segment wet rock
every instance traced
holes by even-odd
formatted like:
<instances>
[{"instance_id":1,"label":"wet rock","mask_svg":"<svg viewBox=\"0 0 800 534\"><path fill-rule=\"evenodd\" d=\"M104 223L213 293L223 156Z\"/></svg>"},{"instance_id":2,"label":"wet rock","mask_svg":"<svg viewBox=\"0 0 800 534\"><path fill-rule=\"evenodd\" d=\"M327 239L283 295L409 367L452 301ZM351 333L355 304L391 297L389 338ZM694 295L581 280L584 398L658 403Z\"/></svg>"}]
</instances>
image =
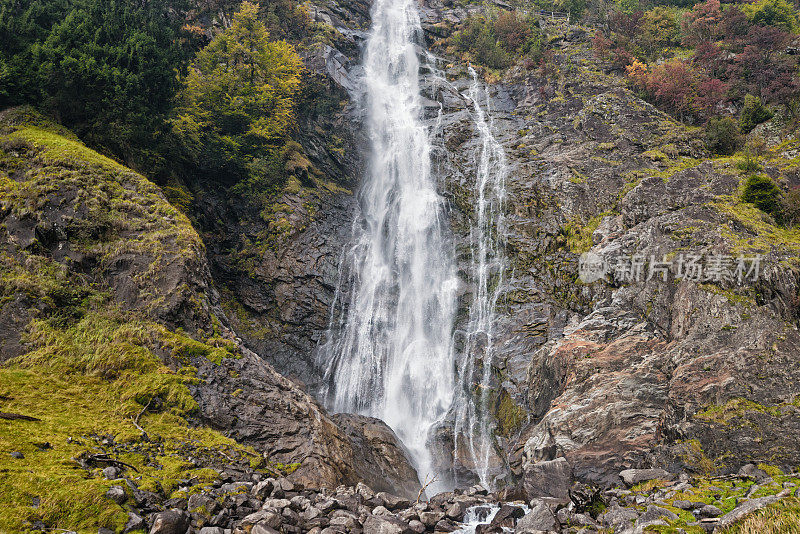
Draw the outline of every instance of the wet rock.
<instances>
[{"instance_id":1,"label":"wet rock","mask_svg":"<svg viewBox=\"0 0 800 534\"><path fill-rule=\"evenodd\" d=\"M456 532L459 528L457 525L448 519L445 518L436 523L434 527L434 532L444 532L442 533L451 532Z\"/></svg>"},{"instance_id":2,"label":"wet rock","mask_svg":"<svg viewBox=\"0 0 800 534\"><path fill-rule=\"evenodd\" d=\"M522 507L506 504L502 504L500 508L492 520L490 524L495 527L513 528L519 518L523 517L525 513Z\"/></svg>"},{"instance_id":3,"label":"wet rock","mask_svg":"<svg viewBox=\"0 0 800 534\"><path fill-rule=\"evenodd\" d=\"M405 453L405 449L391 429L381 420L365 416L352 414L334 414L331 419L349 436L354 448L353 466L365 483L361 491L357 490L367 501L376 495L372 491L394 493L406 499L416 499L420 488L419 477Z\"/></svg>"},{"instance_id":4,"label":"wet rock","mask_svg":"<svg viewBox=\"0 0 800 534\"><path fill-rule=\"evenodd\" d=\"M467 507L466 503L460 502L455 502L448 507L446 511L446 517L452 520L458 521L462 520Z\"/></svg>"}]
</instances>

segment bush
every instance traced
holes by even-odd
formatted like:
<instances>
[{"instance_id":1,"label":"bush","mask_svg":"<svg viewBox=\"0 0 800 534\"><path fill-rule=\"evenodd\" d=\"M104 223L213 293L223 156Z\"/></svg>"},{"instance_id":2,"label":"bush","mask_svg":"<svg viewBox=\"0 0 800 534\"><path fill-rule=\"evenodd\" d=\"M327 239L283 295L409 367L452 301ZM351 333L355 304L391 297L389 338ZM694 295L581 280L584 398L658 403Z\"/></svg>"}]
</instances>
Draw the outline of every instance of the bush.
<instances>
[{"instance_id":1,"label":"bush","mask_svg":"<svg viewBox=\"0 0 800 534\"><path fill-rule=\"evenodd\" d=\"M729 155L734 153L739 143L740 138L736 122L732 117L713 117L707 121L705 130L706 144L707 148L713 153L723 155Z\"/></svg>"},{"instance_id":2,"label":"bush","mask_svg":"<svg viewBox=\"0 0 800 534\"><path fill-rule=\"evenodd\" d=\"M753 204L762 211L771 215L777 220L781 220L782 204L782 192L772 179L764 175L752 175L747 179L742 196L742 201Z\"/></svg>"},{"instance_id":3,"label":"bush","mask_svg":"<svg viewBox=\"0 0 800 534\"><path fill-rule=\"evenodd\" d=\"M491 25L484 17L476 17L471 19L466 23L465 27L454 35L454 44L459 51L468 53L472 61L490 68L501 69L509 66L512 62L510 55L504 50L493 33Z\"/></svg>"},{"instance_id":4,"label":"bush","mask_svg":"<svg viewBox=\"0 0 800 534\"><path fill-rule=\"evenodd\" d=\"M742 132L746 134L753 130L756 126L772 118L774 114L762 104L761 99L753 95L749 94L745 96L744 103L740 118L740 128Z\"/></svg>"}]
</instances>

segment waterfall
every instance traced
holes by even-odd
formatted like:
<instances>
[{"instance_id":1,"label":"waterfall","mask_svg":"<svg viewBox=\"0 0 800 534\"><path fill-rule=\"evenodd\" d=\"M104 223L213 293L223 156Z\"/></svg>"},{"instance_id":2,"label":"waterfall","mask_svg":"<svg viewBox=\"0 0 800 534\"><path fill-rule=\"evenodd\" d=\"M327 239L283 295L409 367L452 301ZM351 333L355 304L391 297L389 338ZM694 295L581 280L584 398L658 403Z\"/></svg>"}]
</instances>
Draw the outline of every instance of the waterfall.
<instances>
[{"instance_id":1,"label":"waterfall","mask_svg":"<svg viewBox=\"0 0 800 534\"><path fill-rule=\"evenodd\" d=\"M505 178L508 171L503 148L493 135L491 125L487 120L490 99L485 94L486 112L481 106L482 86L475 71L469 67L472 80L468 94L473 110L473 118L479 137L475 166L476 170L474 223L470 235L472 256L471 269L474 293L464 334L464 346L460 359L458 380L459 386L455 406L455 428L456 458L468 456L482 485L491 489L494 478L490 468L490 461L494 446L494 427L489 404L493 362L495 349L493 336L494 314L503 283L504 259L501 242L504 231L503 205L505 194Z\"/></svg>"},{"instance_id":2,"label":"waterfall","mask_svg":"<svg viewBox=\"0 0 800 534\"><path fill-rule=\"evenodd\" d=\"M320 351L321 364L327 369L322 394L330 409L339 412L354 412L381 418L393 429L409 451L421 478L436 474L428 444L430 431L445 418L452 404L455 386L452 334L458 285L453 248L431 164L431 143L422 119L417 43L423 38L415 0L377 0L372 7L372 27L365 50L364 69L367 132L372 142L368 173L358 196L359 204L353 227L353 244L343 254L328 340Z\"/></svg>"}]
</instances>

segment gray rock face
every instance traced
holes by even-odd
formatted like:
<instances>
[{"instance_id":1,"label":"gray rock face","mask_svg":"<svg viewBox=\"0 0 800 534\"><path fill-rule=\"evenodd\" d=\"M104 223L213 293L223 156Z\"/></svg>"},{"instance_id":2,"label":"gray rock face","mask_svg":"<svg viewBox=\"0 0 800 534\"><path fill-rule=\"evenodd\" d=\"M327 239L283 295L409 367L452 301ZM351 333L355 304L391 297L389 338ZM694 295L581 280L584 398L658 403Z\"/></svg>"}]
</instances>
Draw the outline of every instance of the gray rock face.
<instances>
[{"instance_id":1,"label":"gray rock face","mask_svg":"<svg viewBox=\"0 0 800 534\"><path fill-rule=\"evenodd\" d=\"M289 464L300 462L300 467L290 475L292 480L313 487L335 487L341 483L354 484L361 480L382 487L395 487L410 491L420 487L415 470L410 466L396 438L386 425L374 420L365 422L356 417L348 420L348 434L339 428L318 403L291 381L281 376L257 355L244 349L242 359L225 359L220 366L207 361L198 363L199 373L206 380L191 388L201 407L201 421L224 431L242 443L249 444L264 452L273 461ZM380 446L382 457L369 447Z\"/></svg>"},{"instance_id":2,"label":"gray rock face","mask_svg":"<svg viewBox=\"0 0 800 534\"><path fill-rule=\"evenodd\" d=\"M573 473L568 461L564 458L559 458L554 460L529 464L524 471L522 484L528 499L547 497L565 502L569 501L569 489L573 482Z\"/></svg>"},{"instance_id":3,"label":"gray rock face","mask_svg":"<svg viewBox=\"0 0 800 534\"><path fill-rule=\"evenodd\" d=\"M382 420L354 414L334 414L331 418L350 438L354 448L354 468L367 485L379 492L392 492L406 499L416 499L420 489L419 478L417 473L410 463L404 447L390 428Z\"/></svg>"}]
</instances>

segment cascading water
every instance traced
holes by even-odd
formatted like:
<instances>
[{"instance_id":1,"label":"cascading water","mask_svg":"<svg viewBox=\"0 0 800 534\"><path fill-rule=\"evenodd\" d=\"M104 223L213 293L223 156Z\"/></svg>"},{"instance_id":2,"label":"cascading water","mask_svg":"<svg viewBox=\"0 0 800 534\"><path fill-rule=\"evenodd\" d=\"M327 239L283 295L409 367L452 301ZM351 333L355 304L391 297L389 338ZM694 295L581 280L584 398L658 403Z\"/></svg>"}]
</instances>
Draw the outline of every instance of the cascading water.
<instances>
[{"instance_id":1,"label":"cascading water","mask_svg":"<svg viewBox=\"0 0 800 534\"><path fill-rule=\"evenodd\" d=\"M472 256L471 267L474 290L467 323L463 332L464 344L459 367L459 392L455 402L455 416L456 457L463 457L465 452L472 463L472 467L485 487L492 488L495 473L491 473L490 462L493 450L493 419L489 413L489 390L492 377L492 366L495 352L493 327L496 305L502 289L504 262L501 240L504 233L503 205L505 196L505 179L508 172L504 150L492 133L491 125L487 120L490 99L485 94L486 112L481 106L482 86L473 68L469 68L473 80L468 93L473 109L474 122L479 135L479 150L476 154L475 211L475 221L470 234Z\"/></svg>"},{"instance_id":2,"label":"cascading water","mask_svg":"<svg viewBox=\"0 0 800 534\"><path fill-rule=\"evenodd\" d=\"M417 46L422 34L416 0L376 0L372 10L372 28L366 47L364 66L368 133L372 143L368 175L359 194L359 209L353 226L354 244L344 254L340 268L340 282L332 317L328 341L319 353L326 370L324 397L332 411L356 412L380 418L393 428L410 452L421 477L435 474L428 445L429 432L445 417L452 404L454 389L452 334L458 282L443 207L431 169L431 145L422 117Z\"/></svg>"}]
</instances>

